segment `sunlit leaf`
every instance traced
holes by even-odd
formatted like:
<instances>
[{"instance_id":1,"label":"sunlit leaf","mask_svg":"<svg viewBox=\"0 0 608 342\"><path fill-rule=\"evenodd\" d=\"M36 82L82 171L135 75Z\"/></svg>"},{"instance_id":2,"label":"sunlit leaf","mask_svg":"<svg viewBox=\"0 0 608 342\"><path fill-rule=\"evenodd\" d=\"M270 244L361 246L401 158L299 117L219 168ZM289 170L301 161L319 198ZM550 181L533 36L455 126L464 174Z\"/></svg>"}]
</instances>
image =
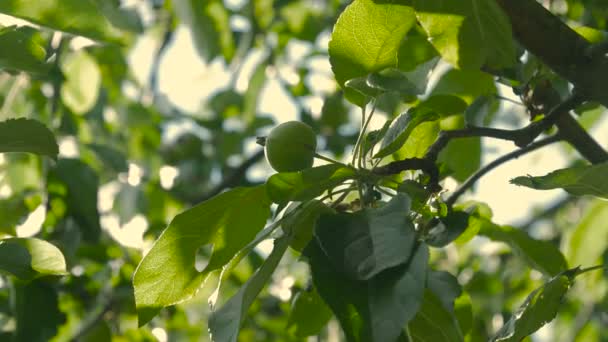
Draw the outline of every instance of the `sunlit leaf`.
<instances>
[{"instance_id":1,"label":"sunlit leaf","mask_svg":"<svg viewBox=\"0 0 608 342\"><path fill-rule=\"evenodd\" d=\"M66 263L62 252L56 247L50 243L43 240L32 238L9 238L0 240L0 270L4 272L12 275L22 280L28 281L40 277L48 275L66 275Z\"/></svg>"},{"instance_id":2,"label":"sunlit leaf","mask_svg":"<svg viewBox=\"0 0 608 342\"><path fill-rule=\"evenodd\" d=\"M522 176L512 179L511 183L540 190L545 190L561 188L573 195L581 196L584 195L591 195L603 198L608 199L608 183L605 178L608 173L608 163L602 163L593 165L574 167L556 170L544 176L535 177L529 176Z\"/></svg>"},{"instance_id":3,"label":"sunlit leaf","mask_svg":"<svg viewBox=\"0 0 608 342\"><path fill-rule=\"evenodd\" d=\"M295 172L278 173L270 177L267 181L268 196L276 203L284 203L290 201L303 201L312 199L320 195L324 192L355 176L355 170L336 164L330 164Z\"/></svg>"},{"instance_id":4,"label":"sunlit leaf","mask_svg":"<svg viewBox=\"0 0 608 342\"><path fill-rule=\"evenodd\" d=\"M374 158L381 158L389 155L400 149L405 143L414 129L420 124L427 121L433 121L439 118L439 117L436 113L427 111L423 109L410 108L407 112L403 113L395 119L386 133L382 142L380 150L374 155Z\"/></svg>"},{"instance_id":5,"label":"sunlit leaf","mask_svg":"<svg viewBox=\"0 0 608 342\"><path fill-rule=\"evenodd\" d=\"M598 262L608 248L608 225L605 223L608 222L608 204L604 201L598 200L589 207L569 236L565 243L567 260L574 266L583 265L592 265Z\"/></svg>"},{"instance_id":6,"label":"sunlit leaf","mask_svg":"<svg viewBox=\"0 0 608 342\"><path fill-rule=\"evenodd\" d=\"M161 308L187 300L195 294L209 273L226 265L239 250L247 245L263 227L270 214L270 203L266 195L266 190L264 185L252 188L235 188L189 209L176 216L156 241L152 248L140 263L135 273L133 280L135 291L135 298L140 325L145 324L156 315ZM196 252L201 246L213 244L213 252L204 270L200 273L195 267Z\"/></svg>"},{"instance_id":7,"label":"sunlit leaf","mask_svg":"<svg viewBox=\"0 0 608 342\"><path fill-rule=\"evenodd\" d=\"M436 0L414 0L417 19L428 34L429 40L445 60L459 68L477 69L485 63L498 67L510 66L515 63L515 47L513 41L510 22L497 3L491 0L470 0L457 2Z\"/></svg>"},{"instance_id":8,"label":"sunlit leaf","mask_svg":"<svg viewBox=\"0 0 608 342\"><path fill-rule=\"evenodd\" d=\"M101 76L99 68L96 62L88 53L82 49L67 56L62 66L62 69L66 79L62 84L61 91L61 98L68 108L78 114L84 114L93 108L97 101L99 93L101 81Z\"/></svg>"},{"instance_id":9,"label":"sunlit leaf","mask_svg":"<svg viewBox=\"0 0 608 342\"><path fill-rule=\"evenodd\" d=\"M351 3L340 16L334 28L329 46L330 63L335 76L339 84L343 86L345 82L353 78L365 76L369 73L381 70L387 67L396 67L398 61L397 57L400 44L403 38L415 22L415 16L412 8L396 2L375 2L371 0L359 0ZM364 100L363 96L346 87L345 95L348 99L358 105L362 105Z\"/></svg>"}]
</instances>

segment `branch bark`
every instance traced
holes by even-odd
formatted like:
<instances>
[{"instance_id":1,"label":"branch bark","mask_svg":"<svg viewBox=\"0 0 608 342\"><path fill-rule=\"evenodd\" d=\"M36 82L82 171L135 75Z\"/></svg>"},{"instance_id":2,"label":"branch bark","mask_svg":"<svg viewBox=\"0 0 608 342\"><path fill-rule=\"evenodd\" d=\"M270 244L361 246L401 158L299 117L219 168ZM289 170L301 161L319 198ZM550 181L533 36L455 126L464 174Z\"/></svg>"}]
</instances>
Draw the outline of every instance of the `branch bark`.
<instances>
[{"instance_id":1,"label":"branch bark","mask_svg":"<svg viewBox=\"0 0 608 342\"><path fill-rule=\"evenodd\" d=\"M593 45L583 38L535 0L496 0L507 15L512 25L514 36L526 49L536 56L557 73L575 85L578 91L588 99L598 101L608 108L608 92L605 85L608 78L608 56L601 53L594 53Z\"/></svg>"}]
</instances>

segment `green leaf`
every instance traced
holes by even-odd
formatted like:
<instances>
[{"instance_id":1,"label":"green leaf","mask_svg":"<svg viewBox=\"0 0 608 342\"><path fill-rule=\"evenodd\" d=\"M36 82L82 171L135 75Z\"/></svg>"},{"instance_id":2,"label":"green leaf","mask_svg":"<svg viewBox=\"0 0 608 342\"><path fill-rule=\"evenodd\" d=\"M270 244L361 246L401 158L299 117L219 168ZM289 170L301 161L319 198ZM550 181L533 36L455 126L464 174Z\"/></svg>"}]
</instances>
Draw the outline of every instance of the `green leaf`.
<instances>
[{"instance_id":1,"label":"green leaf","mask_svg":"<svg viewBox=\"0 0 608 342\"><path fill-rule=\"evenodd\" d=\"M451 274L449 272L429 270L427 277L427 289L431 291L437 298L443 307L450 312L454 312L454 301L462 294L462 289L456 278Z\"/></svg>"},{"instance_id":2,"label":"green leaf","mask_svg":"<svg viewBox=\"0 0 608 342\"><path fill-rule=\"evenodd\" d=\"M0 270L10 274L24 281L29 281L47 275L67 275L66 263L63 255L59 249L50 243L43 240L32 238L9 238L0 240Z\"/></svg>"},{"instance_id":3,"label":"green leaf","mask_svg":"<svg viewBox=\"0 0 608 342\"><path fill-rule=\"evenodd\" d=\"M319 295L316 289L313 286L311 289L299 292L294 298L291 311L288 320L288 329L297 337L304 337L318 335L327 324L333 315L332 311L325 303Z\"/></svg>"},{"instance_id":4,"label":"green leaf","mask_svg":"<svg viewBox=\"0 0 608 342\"><path fill-rule=\"evenodd\" d=\"M15 283L14 287L15 293L15 315L16 325L14 341L41 342L45 342L51 340L57 333L61 325L66 322L66 315L60 311L58 294L52 285L39 281L35 281L27 284L19 283Z\"/></svg>"},{"instance_id":5,"label":"green leaf","mask_svg":"<svg viewBox=\"0 0 608 342\"><path fill-rule=\"evenodd\" d=\"M197 291L209 273L226 265L235 254L252 240L263 227L270 214L270 203L266 195L266 190L264 185L252 188L235 188L189 209L176 216L155 242L152 248L141 261L135 273L133 280L136 304L140 326L151 320L162 307L173 305L191 298ZM204 270L200 273L195 267L195 258L197 250L207 244L213 244L213 252Z\"/></svg>"},{"instance_id":6,"label":"green leaf","mask_svg":"<svg viewBox=\"0 0 608 342\"><path fill-rule=\"evenodd\" d=\"M479 233L495 241L499 241L507 243L515 253L526 260L535 269L545 274L553 276L567 269L568 265L563 255L557 247L551 243L547 241L533 239L524 231L508 226L501 226L494 224L487 219L477 218L481 221L482 225Z\"/></svg>"},{"instance_id":7,"label":"green leaf","mask_svg":"<svg viewBox=\"0 0 608 342\"><path fill-rule=\"evenodd\" d=\"M492 117L491 113L493 110L492 106L496 104L494 98L486 95L481 95L474 100L466 109L464 113L465 119L465 125L480 126L487 125Z\"/></svg>"},{"instance_id":8,"label":"green leaf","mask_svg":"<svg viewBox=\"0 0 608 342\"><path fill-rule=\"evenodd\" d=\"M566 271L556 276L542 286L533 291L524 302L512 316L510 320L498 331L491 341L494 342L518 342L536 331L555 318L564 296L572 284L573 280Z\"/></svg>"},{"instance_id":9,"label":"green leaf","mask_svg":"<svg viewBox=\"0 0 608 342\"><path fill-rule=\"evenodd\" d=\"M211 314L209 320L209 329L211 336L211 340L215 342L236 342L238 337L240 326L244 319L249 308L262 289L270 280L273 273L280 261L288 246L290 238L285 236L276 240L275 239L273 251L258 270L240 289L236 294L232 297L219 309Z\"/></svg>"},{"instance_id":10,"label":"green leaf","mask_svg":"<svg viewBox=\"0 0 608 342\"><path fill-rule=\"evenodd\" d=\"M58 30L84 36L96 40L118 43L125 43L125 32L120 30L113 25L109 17L107 17L108 11L103 5L103 0L88 1L76 0L49 0L33 2L25 0L0 1L0 12L12 16L27 20L37 24ZM120 11L116 7L115 11Z\"/></svg>"},{"instance_id":11,"label":"green leaf","mask_svg":"<svg viewBox=\"0 0 608 342\"><path fill-rule=\"evenodd\" d=\"M56 165L51 171L50 184L59 181L67 188L67 198L68 212L76 221L80 227L85 241L95 243L99 240L101 229L97 204L99 183L98 175L90 166L79 160L75 159L59 159Z\"/></svg>"},{"instance_id":12,"label":"green leaf","mask_svg":"<svg viewBox=\"0 0 608 342\"><path fill-rule=\"evenodd\" d=\"M464 341L458 322L453 312L445 308L438 296L428 289L424 293L424 298L420 309L414 318L408 323L409 333L412 338L412 342L423 342L427 341L440 342L453 342Z\"/></svg>"},{"instance_id":13,"label":"green leaf","mask_svg":"<svg viewBox=\"0 0 608 342\"><path fill-rule=\"evenodd\" d=\"M98 144L93 143L86 146L91 149L97 156L103 165L108 166L116 172L128 172L128 163L125 155L118 150L106 145Z\"/></svg>"},{"instance_id":14,"label":"green leaf","mask_svg":"<svg viewBox=\"0 0 608 342\"><path fill-rule=\"evenodd\" d=\"M438 122L425 122L418 125L410 134L404 145L396 153L395 159L415 158L419 158L423 157L428 149L435 141L439 132L439 126Z\"/></svg>"},{"instance_id":15,"label":"green leaf","mask_svg":"<svg viewBox=\"0 0 608 342\"><path fill-rule=\"evenodd\" d=\"M510 22L504 13L495 1L490 0L445 1L437 0L414 0L417 19L427 33L429 40L445 60L459 68L478 69L483 65L487 63L495 67L504 67L513 65L516 60Z\"/></svg>"},{"instance_id":16,"label":"green leaf","mask_svg":"<svg viewBox=\"0 0 608 342\"><path fill-rule=\"evenodd\" d=\"M95 60L84 50L79 50L67 56L62 66L62 70L66 78L61 87L61 96L62 100L69 109L75 113L79 114L83 114L91 110L96 103L98 98L101 82L101 74L98 66Z\"/></svg>"},{"instance_id":17,"label":"green leaf","mask_svg":"<svg viewBox=\"0 0 608 342\"><path fill-rule=\"evenodd\" d=\"M46 74L49 70L49 65L45 63L46 57L46 52L43 45L44 42L38 31L30 27L25 26L21 27L12 26L2 28L0 25L0 44L3 48L0 51L0 70L2 69L25 71L34 74Z\"/></svg>"},{"instance_id":18,"label":"green leaf","mask_svg":"<svg viewBox=\"0 0 608 342\"><path fill-rule=\"evenodd\" d=\"M436 94L438 95L433 95L419 104L419 107L426 108L432 111L438 113L442 117L463 113L467 107L467 103L459 97L452 95L440 94Z\"/></svg>"},{"instance_id":19,"label":"green leaf","mask_svg":"<svg viewBox=\"0 0 608 342\"><path fill-rule=\"evenodd\" d=\"M388 68L380 71L371 73L367 78L366 82L371 88L378 89L384 92L393 92L403 96L412 95L419 95L425 92L426 87L421 87L421 84L416 83L411 79L407 73L395 68ZM426 86L426 82L422 85Z\"/></svg>"},{"instance_id":20,"label":"green leaf","mask_svg":"<svg viewBox=\"0 0 608 342\"><path fill-rule=\"evenodd\" d=\"M567 259L571 265L592 265L597 263L608 248L608 225L605 223L608 222L608 204L604 201L597 200L589 207L583 215L579 222L570 235L566 245L567 249L566 251Z\"/></svg>"},{"instance_id":21,"label":"green leaf","mask_svg":"<svg viewBox=\"0 0 608 342\"><path fill-rule=\"evenodd\" d=\"M217 0L206 1L188 0L178 0L173 2L176 11L180 19L190 30L193 38L193 42L200 57L208 63L221 53L226 61L230 61L234 54L234 43L231 29L229 23L229 13L221 1Z\"/></svg>"},{"instance_id":22,"label":"green leaf","mask_svg":"<svg viewBox=\"0 0 608 342\"><path fill-rule=\"evenodd\" d=\"M415 23L415 15L413 9L398 2L375 2L371 0L358 0L351 3L340 16L334 27L329 47L330 62L337 81L342 86L350 79L361 77L388 67L397 67L399 47L406 34ZM351 89L345 87L345 95L348 100L361 106L364 102L364 97Z\"/></svg>"},{"instance_id":23,"label":"green leaf","mask_svg":"<svg viewBox=\"0 0 608 342\"><path fill-rule=\"evenodd\" d=\"M405 71L410 71L422 64L427 62L432 59L437 57L437 52L433 46L431 45L426 36L419 34L415 30L411 30L400 45L398 53L398 69Z\"/></svg>"},{"instance_id":24,"label":"green leaf","mask_svg":"<svg viewBox=\"0 0 608 342\"><path fill-rule=\"evenodd\" d=\"M478 70L463 70L451 69L443 74L437 82L431 92L430 96L443 95L457 96L464 100L467 104L471 104L478 96L496 94L496 87L493 76L487 73L482 72Z\"/></svg>"},{"instance_id":25,"label":"green leaf","mask_svg":"<svg viewBox=\"0 0 608 342\"><path fill-rule=\"evenodd\" d=\"M24 194L17 194L5 199L0 200L0 233L16 236L15 228L22 220L22 219L28 215L30 211L26 203L26 199Z\"/></svg>"},{"instance_id":26,"label":"green leaf","mask_svg":"<svg viewBox=\"0 0 608 342\"><path fill-rule=\"evenodd\" d=\"M48 156L52 158L56 158L58 154L58 145L52 132L45 126L38 121L30 119L21 118L17 119L10 119L0 123L0 152L25 152Z\"/></svg>"},{"instance_id":27,"label":"green leaf","mask_svg":"<svg viewBox=\"0 0 608 342\"><path fill-rule=\"evenodd\" d=\"M472 174L479 169L481 162L481 140L478 136L473 138L453 139L439 154L438 161L445 164L451 172L450 175L460 182L464 181ZM464 116L452 116L441 121L441 128L446 130L462 128L464 125Z\"/></svg>"},{"instance_id":28,"label":"green leaf","mask_svg":"<svg viewBox=\"0 0 608 342\"><path fill-rule=\"evenodd\" d=\"M512 179L511 183L539 190L545 190L561 188L573 195L577 196L588 195L596 196L601 198L608 199L608 183L605 178L608 173L608 162L599 164L574 167L556 170L544 176L537 177L527 176L522 176Z\"/></svg>"},{"instance_id":29,"label":"green leaf","mask_svg":"<svg viewBox=\"0 0 608 342\"><path fill-rule=\"evenodd\" d=\"M331 262L317 242L313 240L307 247L304 252L309 261L314 284L323 300L327 303L337 317L346 336L347 341L396 341L401 334L403 328L417 313L423 298L424 288L428 258L428 248L422 243L414 249L413 254L407 263L387 270L366 281L354 281L332 266Z\"/></svg>"},{"instance_id":30,"label":"green leaf","mask_svg":"<svg viewBox=\"0 0 608 342\"><path fill-rule=\"evenodd\" d=\"M382 142L380 150L374 155L374 158L382 158L395 152L401 148L405 143L414 129L420 124L424 122L437 120L440 117L435 113L413 107L406 112L401 114L395 119L386 133Z\"/></svg>"},{"instance_id":31,"label":"green leaf","mask_svg":"<svg viewBox=\"0 0 608 342\"><path fill-rule=\"evenodd\" d=\"M384 270L407 262L415 242L415 232L413 224L407 216L410 210L410 200L405 194L397 194L389 203L379 208L366 209L352 213L325 214L320 216L316 224L314 234L319 245L337 270L354 279L363 280L368 280Z\"/></svg>"},{"instance_id":32,"label":"green leaf","mask_svg":"<svg viewBox=\"0 0 608 342\"><path fill-rule=\"evenodd\" d=\"M436 247L443 247L460 237L471 225L469 219L469 215L467 212L456 210L449 212L447 216L440 218L440 224L430 230L428 237L425 241L431 246Z\"/></svg>"},{"instance_id":33,"label":"green leaf","mask_svg":"<svg viewBox=\"0 0 608 342\"><path fill-rule=\"evenodd\" d=\"M322 202L317 200L312 200L302 204L294 204L297 202L293 202L289 205L298 206L294 209L289 207L286 210L286 215L289 215L281 225L284 232L292 237L292 239L289 246L300 253L313 237L313 232L315 223L320 215L324 213L327 214L332 213L335 211ZM294 213L290 214L291 210L289 209L296 210Z\"/></svg>"},{"instance_id":34,"label":"green leaf","mask_svg":"<svg viewBox=\"0 0 608 342\"><path fill-rule=\"evenodd\" d=\"M463 335L467 335L471 331L473 324L473 320L472 305L470 297L467 293L463 292L454 302L454 312L457 318L459 325L461 331Z\"/></svg>"},{"instance_id":35,"label":"green leaf","mask_svg":"<svg viewBox=\"0 0 608 342\"><path fill-rule=\"evenodd\" d=\"M329 164L296 172L277 173L269 178L266 183L269 198L276 203L285 203L291 201L304 201L312 199L320 195L324 192L338 185L347 180L355 177L355 171L351 168L346 167L336 164Z\"/></svg>"}]
</instances>

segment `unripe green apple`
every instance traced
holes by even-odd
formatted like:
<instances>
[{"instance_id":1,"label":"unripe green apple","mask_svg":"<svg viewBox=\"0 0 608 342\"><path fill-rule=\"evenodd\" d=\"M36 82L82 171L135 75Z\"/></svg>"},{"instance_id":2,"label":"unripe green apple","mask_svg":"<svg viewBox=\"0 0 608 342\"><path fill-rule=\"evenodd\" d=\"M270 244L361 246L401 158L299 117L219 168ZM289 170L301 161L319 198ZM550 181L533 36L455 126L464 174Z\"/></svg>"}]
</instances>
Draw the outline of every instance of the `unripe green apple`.
<instances>
[{"instance_id":1,"label":"unripe green apple","mask_svg":"<svg viewBox=\"0 0 608 342\"><path fill-rule=\"evenodd\" d=\"M290 121L279 125L272 129L265 142L265 146L266 158L273 169L279 172L291 172L300 171L312 167L316 148L316 137L314 132L311 127L304 123L297 121Z\"/></svg>"}]
</instances>

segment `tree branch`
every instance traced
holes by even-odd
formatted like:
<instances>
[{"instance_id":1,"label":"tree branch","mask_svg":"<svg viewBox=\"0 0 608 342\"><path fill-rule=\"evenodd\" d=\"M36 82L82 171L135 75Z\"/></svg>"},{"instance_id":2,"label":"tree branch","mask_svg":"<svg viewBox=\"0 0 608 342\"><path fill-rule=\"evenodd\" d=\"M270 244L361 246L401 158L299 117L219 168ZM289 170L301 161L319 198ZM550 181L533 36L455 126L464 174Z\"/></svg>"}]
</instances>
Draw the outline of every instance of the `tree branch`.
<instances>
[{"instance_id":1,"label":"tree branch","mask_svg":"<svg viewBox=\"0 0 608 342\"><path fill-rule=\"evenodd\" d=\"M456 190L449 196L445 202L448 206L452 206L458 198L474 185L480 178L495 168L509 161L548 145L563 140L559 133L550 137L540 140L529 145L504 155L496 159L480 169L472 175Z\"/></svg>"},{"instance_id":2,"label":"tree branch","mask_svg":"<svg viewBox=\"0 0 608 342\"><path fill-rule=\"evenodd\" d=\"M605 84L608 77L608 57L600 53L590 53L594 46L578 34L535 0L496 0L506 14L511 23L515 38L529 51L536 56L554 71L575 85L576 89L584 96L599 102L608 108L608 95Z\"/></svg>"}]
</instances>

